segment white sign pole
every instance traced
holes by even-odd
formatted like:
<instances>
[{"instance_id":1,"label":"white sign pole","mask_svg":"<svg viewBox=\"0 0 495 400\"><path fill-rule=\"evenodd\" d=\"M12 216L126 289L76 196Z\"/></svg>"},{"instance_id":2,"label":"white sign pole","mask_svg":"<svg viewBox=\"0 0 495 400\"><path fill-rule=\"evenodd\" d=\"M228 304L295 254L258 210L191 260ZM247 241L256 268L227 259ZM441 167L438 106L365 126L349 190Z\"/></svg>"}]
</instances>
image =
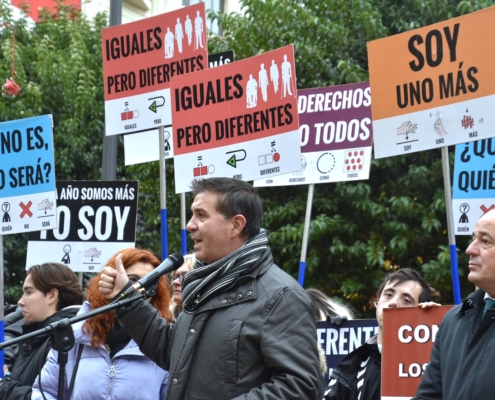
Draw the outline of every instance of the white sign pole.
<instances>
[{"instance_id":1,"label":"white sign pole","mask_svg":"<svg viewBox=\"0 0 495 400\"><path fill-rule=\"evenodd\" d=\"M311 218L312 205L314 192L314 184L310 184L308 187L308 194L305 221L303 233L303 237L300 263L298 281L301 286L304 286L304 281L306 265L307 249L308 242L309 236L309 229Z\"/></svg>"},{"instance_id":2,"label":"white sign pole","mask_svg":"<svg viewBox=\"0 0 495 400\"><path fill-rule=\"evenodd\" d=\"M450 253L451 263L451 270L454 300L454 304L461 304L461 299L459 277L455 237L453 218L451 189L450 176L450 171L448 149L447 147L441 147L442 157L442 165L443 169L444 185L446 204L447 223Z\"/></svg>"},{"instance_id":3,"label":"white sign pole","mask_svg":"<svg viewBox=\"0 0 495 400\"><path fill-rule=\"evenodd\" d=\"M161 215L161 231L162 253L162 262L168 255L168 221L166 203L166 163L164 151L164 127L160 125L159 130L159 139L160 157L159 161L160 175L160 193Z\"/></svg>"}]
</instances>

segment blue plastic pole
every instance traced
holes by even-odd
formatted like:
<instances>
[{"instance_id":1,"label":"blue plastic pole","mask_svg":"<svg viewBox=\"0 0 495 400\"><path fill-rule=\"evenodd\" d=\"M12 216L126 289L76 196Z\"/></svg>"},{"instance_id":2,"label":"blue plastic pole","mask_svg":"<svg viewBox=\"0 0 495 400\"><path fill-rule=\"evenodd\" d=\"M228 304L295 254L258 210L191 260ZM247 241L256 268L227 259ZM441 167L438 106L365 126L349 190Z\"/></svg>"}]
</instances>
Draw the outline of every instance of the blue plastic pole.
<instances>
[{"instance_id":1,"label":"blue plastic pole","mask_svg":"<svg viewBox=\"0 0 495 400\"><path fill-rule=\"evenodd\" d=\"M447 147L441 147L442 157L442 161L446 206L447 222L449 243L451 264L452 286L453 287L454 303L459 305L461 302L461 297L459 275L458 269L457 252L454 228L452 207L451 184L449 158Z\"/></svg>"},{"instance_id":2,"label":"blue plastic pole","mask_svg":"<svg viewBox=\"0 0 495 400\"><path fill-rule=\"evenodd\" d=\"M180 194L181 214L181 250L183 255L186 255L188 251L187 246L187 233L186 226L187 222L186 217L186 196L185 192Z\"/></svg>"}]
</instances>

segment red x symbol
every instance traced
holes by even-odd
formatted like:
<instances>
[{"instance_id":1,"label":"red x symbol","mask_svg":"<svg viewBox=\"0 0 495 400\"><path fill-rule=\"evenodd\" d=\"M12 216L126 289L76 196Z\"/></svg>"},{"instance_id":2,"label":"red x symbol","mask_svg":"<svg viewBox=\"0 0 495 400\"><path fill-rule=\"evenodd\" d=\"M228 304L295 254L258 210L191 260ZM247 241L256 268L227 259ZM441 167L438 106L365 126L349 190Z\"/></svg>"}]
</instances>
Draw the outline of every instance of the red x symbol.
<instances>
[{"instance_id":1,"label":"red x symbol","mask_svg":"<svg viewBox=\"0 0 495 400\"><path fill-rule=\"evenodd\" d=\"M494 209L495 209L495 205L492 204L489 208L488 208L483 205L480 207L484 213L486 213L491 210Z\"/></svg>"},{"instance_id":2,"label":"red x symbol","mask_svg":"<svg viewBox=\"0 0 495 400\"><path fill-rule=\"evenodd\" d=\"M25 206L23 202L20 202L20 205L23 211L22 212L20 215L21 219L22 218L27 214L30 217L32 217L33 213L28 209L31 207L32 203L30 200Z\"/></svg>"}]
</instances>

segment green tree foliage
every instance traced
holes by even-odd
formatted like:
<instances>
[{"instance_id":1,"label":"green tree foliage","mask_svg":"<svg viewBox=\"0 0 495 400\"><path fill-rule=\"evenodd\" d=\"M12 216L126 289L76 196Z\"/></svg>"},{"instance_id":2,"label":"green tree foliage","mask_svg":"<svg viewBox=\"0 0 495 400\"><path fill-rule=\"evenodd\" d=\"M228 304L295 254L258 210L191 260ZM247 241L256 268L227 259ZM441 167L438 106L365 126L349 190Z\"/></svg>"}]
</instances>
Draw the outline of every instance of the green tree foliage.
<instances>
[{"instance_id":1,"label":"green tree foliage","mask_svg":"<svg viewBox=\"0 0 495 400\"><path fill-rule=\"evenodd\" d=\"M369 181L316 185L310 227L305 286L320 288L328 294L349 301L360 315L372 315L370 308L377 288L384 274L400 267L417 268L441 293L444 304L453 302L442 171L440 150L424 152L372 161ZM234 49L237 59L248 57L291 43L295 46L298 88L320 87L368 80L366 42L417 28L487 7L491 1L416 0L405 2L398 0L354 0L338 1L304 0L297 2L278 0L242 0L244 14L212 14L222 24L224 37L211 38L210 49ZM265 202L264 225L267 229L277 262L296 277L300 256L307 196L307 186L260 189ZM470 238L457 236L463 296L473 289L465 277L467 258L463 252ZM452 169L454 147L450 151Z\"/></svg>"},{"instance_id":2,"label":"green tree foliage","mask_svg":"<svg viewBox=\"0 0 495 400\"><path fill-rule=\"evenodd\" d=\"M21 93L13 98L6 96L0 97L0 121L12 120L46 114L53 114L54 130L55 169L56 179L99 180L101 175L100 169L104 128L104 112L100 30L107 24L105 15L99 15L91 22L82 17L79 10L58 2L57 12L52 13L47 10L41 12L39 22L31 28L25 20L13 21L7 1L2 0L0 7L1 24L5 24L0 31L0 79L4 81L11 77L12 57L14 53L15 69L14 81L21 86ZM5 296L8 301L14 302L18 299L24 275L27 235L8 235L4 237L5 267ZM15 39L15 50L13 54L14 28L16 32Z\"/></svg>"},{"instance_id":3,"label":"green tree foliage","mask_svg":"<svg viewBox=\"0 0 495 400\"><path fill-rule=\"evenodd\" d=\"M443 302L452 302L449 256L440 154L437 150L372 161L369 181L316 185L315 190L307 262L306 285L320 288L329 294L350 301L361 315L368 315L375 290L385 273L399 267L409 266L420 270L441 293ZM242 0L244 14L209 14L223 26L223 37L209 37L209 49L211 53L233 48L238 60L293 43L295 47L298 88L320 87L368 80L366 42L474 11L491 5L491 1L412 0ZM41 21L31 30L24 21L16 21L17 41L15 52L16 72L15 79L23 90L17 98L0 97L0 121L51 113L54 117L56 172L58 179L99 179L104 128L103 88L100 31L107 24L105 14L88 21L76 10L59 2L55 15L44 10ZM268 229L276 262L293 275L297 277L307 196L307 186L260 189L265 209L263 225ZM159 170L157 162L124 168L120 146L117 179L137 179L140 183L137 244L160 253ZM24 275L26 235L4 236L7 298L15 302L17 295L12 294ZM167 205L169 216L169 251L180 250L180 226L179 197L174 194L173 164L167 161ZM9 79L12 60L12 30L5 26L0 32L0 79ZM4 23L14 23L4 0L0 0L0 15ZM468 237L457 237L459 249L465 250ZM466 258L460 251L461 275L465 272ZM463 277L463 295L473 288Z\"/></svg>"}]
</instances>

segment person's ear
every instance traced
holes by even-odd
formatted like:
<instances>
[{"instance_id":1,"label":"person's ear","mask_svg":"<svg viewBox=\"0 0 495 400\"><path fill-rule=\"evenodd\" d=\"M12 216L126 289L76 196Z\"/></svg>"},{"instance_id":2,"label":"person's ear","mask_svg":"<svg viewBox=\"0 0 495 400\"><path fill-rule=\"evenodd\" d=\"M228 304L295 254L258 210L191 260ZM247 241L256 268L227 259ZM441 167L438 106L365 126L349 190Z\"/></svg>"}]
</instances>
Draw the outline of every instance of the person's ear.
<instances>
[{"instance_id":1,"label":"person's ear","mask_svg":"<svg viewBox=\"0 0 495 400\"><path fill-rule=\"evenodd\" d=\"M231 232L231 238L235 238L241 235L242 235L243 230L246 225L246 219L243 215L239 214L238 214L231 218L232 227Z\"/></svg>"},{"instance_id":2,"label":"person's ear","mask_svg":"<svg viewBox=\"0 0 495 400\"><path fill-rule=\"evenodd\" d=\"M59 293L58 289L54 288L52 288L48 293L48 297L49 303L50 305L55 304L55 306L58 302L59 297Z\"/></svg>"}]
</instances>

